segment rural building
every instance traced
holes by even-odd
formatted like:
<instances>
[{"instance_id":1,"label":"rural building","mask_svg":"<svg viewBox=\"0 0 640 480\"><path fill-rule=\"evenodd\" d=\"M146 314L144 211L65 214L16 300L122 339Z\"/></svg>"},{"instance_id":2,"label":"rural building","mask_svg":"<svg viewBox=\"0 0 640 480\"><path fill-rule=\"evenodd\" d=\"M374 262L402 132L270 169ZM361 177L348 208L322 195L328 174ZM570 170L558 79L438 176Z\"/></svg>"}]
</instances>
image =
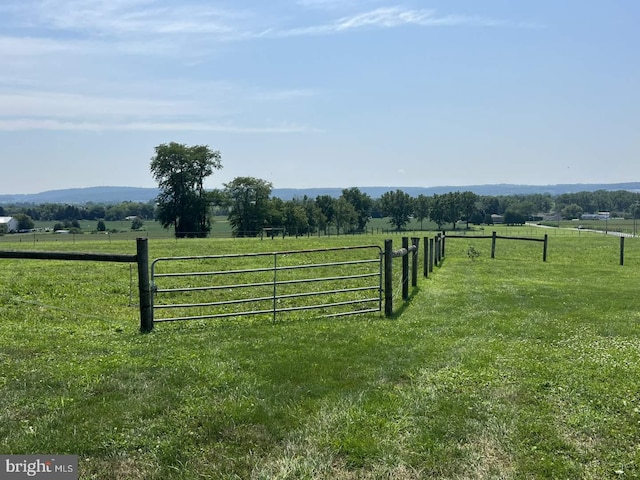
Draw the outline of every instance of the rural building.
<instances>
[{"instance_id":1,"label":"rural building","mask_svg":"<svg viewBox=\"0 0 640 480\"><path fill-rule=\"evenodd\" d=\"M18 231L18 221L13 217L0 217L0 226L5 226L7 234L8 233L14 233Z\"/></svg>"},{"instance_id":2,"label":"rural building","mask_svg":"<svg viewBox=\"0 0 640 480\"><path fill-rule=\"evenodd\" d=\"M492 223L495 224L503 224L504 222L504 217L503 215L493 214L491 216Z\"/></svg>"}]
</instances>

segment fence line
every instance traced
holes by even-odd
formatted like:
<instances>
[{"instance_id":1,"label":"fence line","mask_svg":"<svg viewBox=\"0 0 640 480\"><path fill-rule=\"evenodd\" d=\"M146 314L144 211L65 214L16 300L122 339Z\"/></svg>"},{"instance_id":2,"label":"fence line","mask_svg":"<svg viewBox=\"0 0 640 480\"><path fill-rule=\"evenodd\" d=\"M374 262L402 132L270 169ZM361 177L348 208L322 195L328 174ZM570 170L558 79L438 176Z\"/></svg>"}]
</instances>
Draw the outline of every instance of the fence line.
<instances>
[{"instance_id":1,"label":"fence line","mask_svg":"<svg viewBox=\"0 0 640 480\"><path fill-rule=\"evenodd\" d=\"M548 244L548 236L546 233L543 238L518 237L508 236L499 236L495 231L490 235L446 235L446 238L454 239L459 238L465 238L488 239L492 239L491 258L494 260L495 256L497 239L513 240L520 241L530 241L543 243L543 262L546 262L547 258Z\"/></svg>"},{"instance_id":2,"label":"fence line","mask_svg":"<svg viewBox=\"0 0 640 480\"><path fill-rule=\"evenodd\" d=\"M194 316L188 317L195 319L267 313L275 314L279 312L354 305L356 310L335 313L327 316L346 315L377 311L382 311L383 291L385 316L393 315L393 260L400 257L402 261L401 289L403 302L409 300L409 277L413 288L417 286L420 238L403 237L401 249L393 250L392 239L385 240L384 251L377 245L289 251L284 252L236 254L190 257L165 257L154 260L150 268L148 254L148 238L138 238L136 255L100 253L22 251L0 251L0 258L18 259L83 261L137 263L140 318L140 332L151 332L156 321L184 320L188 318L169 318L154 320L154 308L178 308L219 306L245 303L249 301L272 301L273 308L241 312ZM274 256L273 266L268 268L235 269L224 271L209 271L156 273L157 262L173 260L179 261L224 258L260 257L265 255ZM273 296L258 298L200 302L185 304L154 305L153 294L230 289L241 287L263 287L273 285ZM273 280L227 285L190 286L186 288L170 288L158 289L154 278L197 277L243 274L254 275L258 272L273 272ZM278 255L348 251L358 249L377 249L378 258L291 265L278 265ZM377 264L377 271L373 272L327 275L314 278L299 278L284 280L278 277L278 272L331 267L349 268L357 264ZM378 277L378 285L338 286L320 291L278 294L277 285L303 284L352 279L362 279L366 277ZM326 295L361 292L367 290L378 290L377 297L331 301L322 304L281 307L276 306L277 300ZM444 257L445 237L439 233L435 238L424 237L424 248L423 274L426 278L435 266L440 266ZM366 308L361 305L374 301L378 307Z\"/></svg>"},{"instance_id":3,"label":"fence line","mask_svg":"<svg viewBox=\"0 0 640 480\"><path fill-rule=\"evenodd\" d=\"M138 269L139 288L140 328L142 332L147 332L152 330L153 326L153 319L151 307L150 285L149 278L148 243L147 238L137 238L137 252L135 255L68 252L13 251L0 251L0 258L13 259L54 260L83 261L108 262L129 263L137 263Z\"/></svg>"},{"instance_id":4,"label":"fence line","mask_svg":"<svg viewBox=\"0 0 640 480\"><path fill-rule=\"evenodd\" d=\"M384 273L385 311L385 316L390 317L393 313L393 258L402 258L402 298L404 302L409 299L409 254L412 254L412 272L411 279L412 287L417 286L417 273L419 242L419 238L412 237L412 244L409 245L409 237L402 237L402 247L398 250L393 250L393 240L389 239L385 240L384 247Z\"/></svg>"}]
</instances>

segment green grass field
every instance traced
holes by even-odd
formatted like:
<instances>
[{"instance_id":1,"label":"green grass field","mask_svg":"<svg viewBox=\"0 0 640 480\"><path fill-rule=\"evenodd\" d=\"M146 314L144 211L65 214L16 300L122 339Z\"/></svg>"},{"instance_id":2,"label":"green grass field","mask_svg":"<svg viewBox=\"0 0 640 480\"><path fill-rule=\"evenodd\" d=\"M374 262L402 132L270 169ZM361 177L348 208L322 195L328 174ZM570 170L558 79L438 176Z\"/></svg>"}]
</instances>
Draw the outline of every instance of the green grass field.
<instances>
[{"instance_id":1,"label":"green grass field","mask_svg":"<svg viewBox=\"0 0 640 480\"><path fill-rule=\"evenodd\" d=\"M0 291L0 452L8 454L77 454L80 458L80 479L425 479L640 478L640 240L626 238L625 266L619 266L619 238L583 232L528 228L496 228L501 235L550 235L548 261L543 264L541 243L498 240L495 259L490 259L490 239L449 239L444 264L412 290L410 302L388 319L376 313L328 320L307 314L274 323L260 319L242 318L161 324L150 335L139 334L135 270L124 264L2 260ZM150 258L384 243L386 235L294 239L150 239ZM134 240L112 238L110 242L29 241L0 245L8 249L136 253ZM473 261L468 254L471 245L481 254Z\"/></svg>"}]
</instances>

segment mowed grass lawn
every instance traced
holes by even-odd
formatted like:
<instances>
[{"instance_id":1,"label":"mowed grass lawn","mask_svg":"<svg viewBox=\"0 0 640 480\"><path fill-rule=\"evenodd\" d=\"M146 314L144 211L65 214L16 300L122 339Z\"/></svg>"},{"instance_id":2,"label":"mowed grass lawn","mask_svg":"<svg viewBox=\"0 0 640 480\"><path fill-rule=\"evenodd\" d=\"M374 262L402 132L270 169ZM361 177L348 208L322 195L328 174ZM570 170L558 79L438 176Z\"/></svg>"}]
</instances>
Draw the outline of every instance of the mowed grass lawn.
<instances>
[{"instance_id":1,"label":"mowed grass lawn","mask_svg":"<svg viewBox=\"0 0 640 480\"><path fill-rule=\"evenodd\" d=\"M6 454L79 454L80 478L111 479L327 479L640 478L640 240L627 238L625 266L619 266L619 238L585 234L550 237L548 262L542 263L542 244L498 240L495 260L490 259L490 240L449 239L444 264L412 290L410 303L389 320L377 314L331 319L295 316L276 323L248 318L161 324L150 334L138 334L139 314L130 303L130 281L136 303L135 270L124 264L1 260L0 282L0 452ZM361 236L325 239L227 240L150 240L150 258L191 254L211 254L361 244ZM135 242L25 245L24 249L135 253ZM481 253L474 262L468 256L469 245ZM364 242L382 244L384 237L368 236ZM498 233L518 235L516 228Z\"/></svg>"}]
</instances>

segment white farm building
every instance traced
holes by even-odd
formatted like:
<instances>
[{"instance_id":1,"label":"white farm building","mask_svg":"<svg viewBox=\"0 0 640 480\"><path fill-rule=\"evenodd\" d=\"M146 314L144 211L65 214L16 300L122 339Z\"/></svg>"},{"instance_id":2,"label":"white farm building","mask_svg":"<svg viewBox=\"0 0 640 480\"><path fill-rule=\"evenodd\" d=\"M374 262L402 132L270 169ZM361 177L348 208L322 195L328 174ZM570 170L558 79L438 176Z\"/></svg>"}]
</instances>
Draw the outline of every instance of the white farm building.
<instances>
[{"instance_id":1,"label":"white farm building","mask_svg":"<svg viewBox=\"0 0 640 480\"><path fill-rule=\"evenodd\" d=\"M14 233L18 231L18 220L13 217L0 217L0 228L5 225L6 230L4 230L8 233Z\"/></svg>"}]
</instances>

